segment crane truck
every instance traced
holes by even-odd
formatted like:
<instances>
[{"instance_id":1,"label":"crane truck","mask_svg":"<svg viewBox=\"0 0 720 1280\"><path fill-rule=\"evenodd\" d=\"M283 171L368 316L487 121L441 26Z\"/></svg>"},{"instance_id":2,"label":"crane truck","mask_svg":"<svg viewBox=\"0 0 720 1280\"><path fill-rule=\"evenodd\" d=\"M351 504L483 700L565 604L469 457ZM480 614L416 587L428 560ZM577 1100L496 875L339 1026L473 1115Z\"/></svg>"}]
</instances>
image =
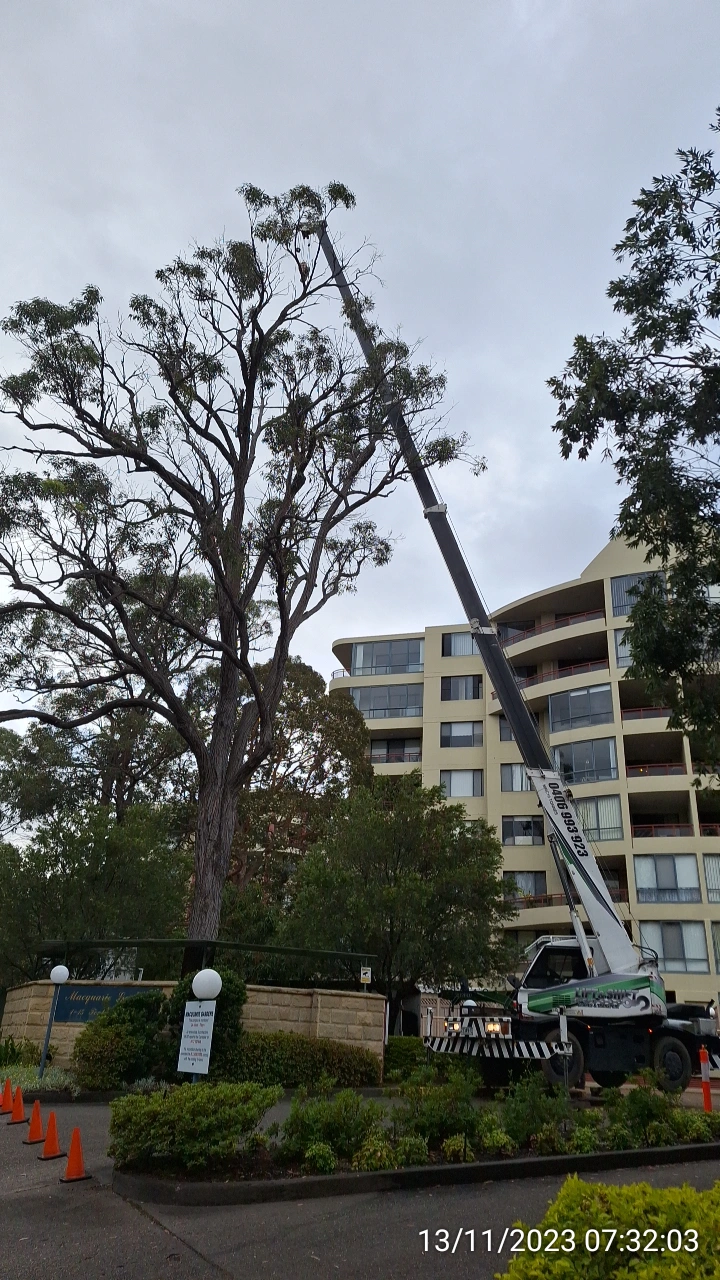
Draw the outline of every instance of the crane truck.
<instances>
[{"instance_id":1,"label":"crane truck","mask_svg":"<svg viewBox=\"0 0 720 1280\"><path fill-rule=\"evenodd\" d=\"M433 1034L432 1015L428 1014L424 1040L430 1052L479 1056L499 1072L521 1061L538 1062L550 1082L576 1084L587 1070L600 1086L618 1085L638 1070L652 1068L665 1089L685 1088L692 1074L700 1072L700 1049L706 1047L711 1067L720 1069L720 1027L714 1005L668 1005L655 951L633 943L618 913L582 825L572 794L556 769L536 721L529 710L485 608L447 514L447 507L439 498L400 407L387 382L382 385L386 411L431 530L456 589L477 648L490 677L544 815L546 835L567 904L573 934L541 937L526 952L526 967L520 980L508 979L513 991L507 1007L488 1008L467 999L453 1007L440 1035ZM347 319L371 368L379 367L375 343L328 233L320 232L320 247L342 299ZM587 934L576 907L576 898L584 909L591 931Z\"/></svg>"}]
</instances>

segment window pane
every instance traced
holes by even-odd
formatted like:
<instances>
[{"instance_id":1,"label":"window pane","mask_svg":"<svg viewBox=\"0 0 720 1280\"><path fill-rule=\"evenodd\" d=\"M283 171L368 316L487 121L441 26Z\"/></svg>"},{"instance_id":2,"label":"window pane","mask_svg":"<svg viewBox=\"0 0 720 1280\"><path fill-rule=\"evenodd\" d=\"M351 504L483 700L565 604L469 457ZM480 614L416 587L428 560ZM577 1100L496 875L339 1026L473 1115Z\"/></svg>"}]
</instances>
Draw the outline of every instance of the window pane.
<instances>
[{"instance_id":1,"label":"window pane","mask_svg":"<svg viewBox=\"0 0 720 1280\"><path fill-rule=\"evenodd\" d=\"M663 947L663 951L666 964L673 962L684 961L685 953L684 954L682 929L680 924L672 923L662 923Z\"/></svg>"},{"instance_id":2,"label":"window pane","mask_svg":"<svg viewBox=\"0 0 720 1280\"><path fill-rule=\"evenodd\" d=\"M690 889L699 888L699 882L697 865L697 861L695 855L683 855L675 857L675 875L678 888L683 889Z\"/></svg>"},{"instance_id":3,"label":"window pane","mask_svg":"<svg viewBox=\"0 0 720 1280\"><path fill-rule=\"evenodd\" d=\"M674 858L670 855L661 855L655 857L655 872L657 880L657 885L659 889L668 890L675 889L677 885L675 870Z\"/></svg>"},{"instance_id":4,"label":"window pane","mask_svg":"<svg viewBox=\"0 0 720 1280\"><path fill-rule=\"evenodd\" d=\"M597 807L599 834L597 838L601 840L608 839L623 839L623 833L620 796L598 797L596 801Z\"/></svg>"},{"instance_id":5,"label":"window pane","mask_svg":"<svg viewBox=\"0 0 720 1280\"><path fill-rule=\"evenodd\" d=\"M634 860L636 887L639 889L651 890L657 887L654 858L642 856L640 857L636 856Z\"/></svg>"},{"instance_id":6,"label":"window pane","mask_svg":"<svg viewBox=\"0 0 720 1280\"><path fill-rule=\"evenodd\" d=\"M628 667L631 663L631 656L629 638L629 630L616 630L614 634L615 638L616 664L619 667Z\"/></svg>"},{"instance_id":7,"label":"window pane","mask_svg":"<svg viewBox=\"0 0 720 1280\"><path fill-rule=\"evenodd\" d=\"M660 924L656 922L641 921L639 926L641 943L657 953L659 957L660 967L664 967L664 958L663 947L662 928Z\"/></svg>"},{"instance_id":8,"label":"window pane","mask_svg":"<svg viewBox=\"0 0 720 1280\"><path fill-rule=\"evenodd\" d=\"M638 596L634 589L647 578L653 575L651 571L637 573L611 578L611 592L613 611L614 616L624 616L629 614Z\"/></svg>"},{"instance_id":9,"label":"window pane","mask_svg":"<svg viewBox=\"0 0 720 1280\"><path fill-rule=\"evenodd\" d=\"M466 798L483 795L483 775L482 770L448 770L440 772L440 780L445 789L446 796L453 798Z\"/></svg>"},{"instance_id":10,"label":"window pane","mask_svg":"<svg viewBox=\"0 0 720 1280\"><path fill-rule=\"evenodd\" d=\"M705 876L708 898L708 902L720 902L720 856L712 855L706 855L704 859L704 864Z\"/></svg>"},{"instance_id":11,"label":"window pane","mask_svg":"<svg viewBox=\"0 0 720 1280\"><path fill-rule=\"evenodd\" d=\"M707 963L707 953L705 929L702 922L683 922L682 927L684 952L688 961Z\"/></svg>"},{"instance_id":12,"label":"window pane","mask_svg":"<svg viewBox=\"0 0 720 1280\"><path fill-rule=\"evenodd\" d=\"M500 715L499 719L500 741L514 741L513 735L508 722L504 715Z\"/></svg>"},{"instance_id":13,"label":"window pane","mask_svg":"<svg viewBox=\"0 0 720 1280\"><path fill-rule=\"evenodd\" d=\"M720 923L712 922L711 927L715 964L715 969L717 973L720 973Z\"/></svg>"},{"instance_id":14,"label":"window pane","mask_svg":"<svg viewBox=\"0 0 720 1280\"><path fill-rule=\"evenodd\" d=\"M442 638L442 656L469 656L480 653L477 644L471 632L463 632L443 633Z\"/></svg>"}]
</instances>

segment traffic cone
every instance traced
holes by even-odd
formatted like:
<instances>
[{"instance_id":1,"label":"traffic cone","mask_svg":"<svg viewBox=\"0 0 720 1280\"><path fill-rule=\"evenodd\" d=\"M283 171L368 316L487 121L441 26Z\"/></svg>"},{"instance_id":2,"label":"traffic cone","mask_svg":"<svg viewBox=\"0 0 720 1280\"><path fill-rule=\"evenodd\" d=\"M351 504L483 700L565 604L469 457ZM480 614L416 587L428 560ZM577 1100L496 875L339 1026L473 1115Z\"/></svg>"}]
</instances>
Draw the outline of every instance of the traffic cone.
<instances>
[{"instance_id":1,"label":"traffic cone","mask_svg":"<svg viewBox=\"0 0 720 1280\"><path fill-rule=\"evenodd\" d=\"M80 1132L79 1128L75 1127L72 1132L67 1165L64 1175L60 1177L60 1182L72 1182L88 1179L92 1176L85 1172Z\"/></svg>"},{"instance_id":2,"label":"traffic cone","mask_svg":"<svg viewBox=\"0 0 720 1280\"><path fill-rule=\"evenodd\" d=\"M10 1125L28 1122L25 1114L22 1091L19 1085L15 1091L11 1116L9 1123Z\"/></svg>"},{"instance_id":3,"label":"traffic cone","mask_svg":"<svg viewBox=\"0 0 720 1280\"><path fill-rule=\"evenodd\" d=\"M0 1115L5 1114L11 1114L13 1105L13 1092L10 1078L8 1077L5 1082L4 1089L0 1103Z\"/></svg>"},{"instance_id":4,"label":"traffic cone","mask_svg":"<svg viewBox=\"0 0 720 1280\"><path fill-rule=\"evenodd\" d=\"M40 1160L50 1160L64 1157L67 1153L61 1151L58 1138L56 1118L55 1112L51 1111L48 1118L48 1122L44 1145L41 1153L37 1158Z\"/></svg>"},{"instance_id":5,"label":"traffic cone","mask_svg":"<svg viewBox=\"0 0 720 1280\"><path fill-rule=\"evenodd\" d=\"M40 1143L44 1141L44 1137L39 1100L36 1100L33 1104L28 1134L27 1138L23 1140L23 1145L32 1145Z\"/></svg>"}]
</instances>

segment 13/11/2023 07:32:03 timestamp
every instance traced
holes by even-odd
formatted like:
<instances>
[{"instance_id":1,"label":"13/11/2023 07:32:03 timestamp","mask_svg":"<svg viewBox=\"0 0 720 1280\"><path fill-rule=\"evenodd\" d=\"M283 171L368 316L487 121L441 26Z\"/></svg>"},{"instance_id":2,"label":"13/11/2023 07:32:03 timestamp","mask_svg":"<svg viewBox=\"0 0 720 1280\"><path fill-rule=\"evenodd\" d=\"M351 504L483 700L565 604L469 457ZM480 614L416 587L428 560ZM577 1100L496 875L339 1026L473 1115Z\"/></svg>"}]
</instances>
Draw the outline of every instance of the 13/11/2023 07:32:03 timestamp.
<instances>
[{"instance_id":1,"label":"13/11/2023 07:32:03 timestamp","mask_svg":"<svg viewBox=\"0 0 720 1280\"><path fill-rule=\"evenodd\" d=\"M699 1247L699 1234L696 1228L672 1229L662 1232L649 1228L626 1229L622 1231L612 1228L589 1228L583 1235L571 1229L537 1228L526 1229L515 1225L501 1231L466 1229L462 1228L452 1233L442 1228L432 1231L427 1229L419 1231L423 1252L435 1251L439 1253L476 1252L476 1242L478 1251L497 1254L516 1254L524 1252L554 1254L582 1252L589 1254L614 1251L633 1254L697 1252Z\"/></svg>"}]
</instances>

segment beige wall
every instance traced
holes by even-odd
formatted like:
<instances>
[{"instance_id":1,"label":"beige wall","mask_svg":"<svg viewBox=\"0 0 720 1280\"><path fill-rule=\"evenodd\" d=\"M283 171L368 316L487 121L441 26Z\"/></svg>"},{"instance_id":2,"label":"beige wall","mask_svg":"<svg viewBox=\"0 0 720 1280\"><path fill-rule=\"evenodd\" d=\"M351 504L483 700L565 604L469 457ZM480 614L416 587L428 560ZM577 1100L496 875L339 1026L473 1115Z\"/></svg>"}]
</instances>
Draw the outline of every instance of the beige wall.
<instances>
[{"instance_id":1,"label":"beige wall","mask_svg":"<svg viewBox=\"0 0 720 1280\"><path fill-rule=\"evenodd\" d=\"M248 985L243 1020L245 1029L256 1031L291 1031L313 1038L328 1038L367 1049L383 1057L385 999L379 994ZM48 981L25 984L8 990L0 1032L0 1040L10 1036L17 1040L25 1037L39 1045L43 1044L52 997L52 984ZM74 1043L86 1023L54 1023L51 1040L57 1049L55 1065L64 1067L70 1065ZM138 991L161 988L169 997L175 983L152 982L122 983L122 987L135 986ZM96 986L95 981L78 985Z\"/></svg>"}]
</instances>

